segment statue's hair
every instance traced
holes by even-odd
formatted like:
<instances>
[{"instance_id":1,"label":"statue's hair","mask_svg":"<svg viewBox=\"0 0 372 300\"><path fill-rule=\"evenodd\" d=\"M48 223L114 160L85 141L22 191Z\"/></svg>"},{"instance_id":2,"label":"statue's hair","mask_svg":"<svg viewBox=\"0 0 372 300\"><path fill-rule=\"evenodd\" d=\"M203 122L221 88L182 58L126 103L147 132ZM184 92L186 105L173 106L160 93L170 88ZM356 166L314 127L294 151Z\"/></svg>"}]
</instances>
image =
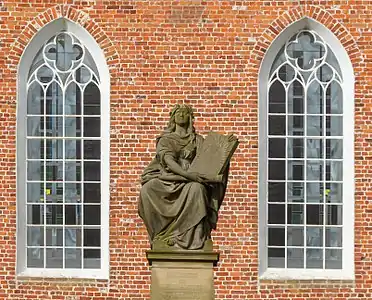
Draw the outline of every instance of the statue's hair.
<instances>
[{"instance_id":1,"label":"statue's hair","mask_svg":"<svg viewBox=\"0 0 372 300\"><path fill-rule=\"evenodd\" d=\"M189 123L189 125L187 131L189 134L193 134L195 133L195 129L193 125L194 121L194 115L192 107L186 104L176 104L170 113L170 119L166 128L163 134L166 133L174 132L176 127L175 119L175 115L178 110L182 108L185 109L186 109L190 116Z\"/></svg>"}]
</instances>

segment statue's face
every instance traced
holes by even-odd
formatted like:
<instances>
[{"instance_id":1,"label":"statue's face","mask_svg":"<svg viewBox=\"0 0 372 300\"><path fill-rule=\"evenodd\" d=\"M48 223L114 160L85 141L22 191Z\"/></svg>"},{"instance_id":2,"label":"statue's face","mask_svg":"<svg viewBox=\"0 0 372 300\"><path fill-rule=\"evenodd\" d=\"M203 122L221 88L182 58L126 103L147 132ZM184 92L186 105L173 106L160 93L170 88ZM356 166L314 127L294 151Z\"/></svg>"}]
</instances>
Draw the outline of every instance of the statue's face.
<instances>
[{"instance_id":1,"label":"statue's face","mask_svg":"<svg viewBox=\"0 0 372 300\"><path fill-rule=\"evenodd\" d=\"M177 110L175 114L175 123L178 125L183 126L188 125L190 116L189 113L186 108L181 108Z\"/></svg>"}]
</instances>

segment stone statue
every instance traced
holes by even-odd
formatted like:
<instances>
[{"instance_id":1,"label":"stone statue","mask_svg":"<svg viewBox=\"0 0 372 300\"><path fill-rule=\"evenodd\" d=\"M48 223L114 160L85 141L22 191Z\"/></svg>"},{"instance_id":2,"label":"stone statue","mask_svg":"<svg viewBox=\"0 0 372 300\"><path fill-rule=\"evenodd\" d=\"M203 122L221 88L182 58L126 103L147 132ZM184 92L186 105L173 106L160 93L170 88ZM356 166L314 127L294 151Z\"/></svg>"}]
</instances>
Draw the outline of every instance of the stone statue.
<instances>
[{"instance_id":1,"label":"stone statue","mask_svg":"<svg viewBox=\"0 0 372 300\"><path fill-rule=\"evenodd\" d=\"M156 141L156 156L142 174L142 186L139 201L139 214L147 228L152 249L184 249L195 250L199 249L212 250L211 230L216 228L218 212L225 194L229 166L228 162L237 145L237 139L232 135L227 136L228 143L234 142L235 147L221 170L221 174L212 179L204 174L188 171L193 161L203 150L204 138L196 133L193 124L194 117L192 107L182 104L174 107L170 114L170 120L166 129ZM213 150L210 143L205 151Z\"/></svg>"}]
</instances>

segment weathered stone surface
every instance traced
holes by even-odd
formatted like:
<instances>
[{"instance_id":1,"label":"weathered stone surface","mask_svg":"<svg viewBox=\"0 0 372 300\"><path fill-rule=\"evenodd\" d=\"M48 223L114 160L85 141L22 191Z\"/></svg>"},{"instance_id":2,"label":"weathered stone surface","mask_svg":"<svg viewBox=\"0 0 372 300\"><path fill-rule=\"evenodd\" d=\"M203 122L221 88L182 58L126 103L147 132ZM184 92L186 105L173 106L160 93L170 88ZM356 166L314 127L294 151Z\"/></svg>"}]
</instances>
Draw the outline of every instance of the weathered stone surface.
<instances>
[{"instance_id":1,"label":"weathered stone surface","mask_svg":"<svg viewBox=\"0 0 372 300\"><path fill-rule=\"evenodd\" d=\"M190 251L171 251L167 252L153 251L147 251L147 257L152 265L151 270L151 300L214 300L213 266L218 260L218 253L214 252Z\"/></svg>"}]
</instances>

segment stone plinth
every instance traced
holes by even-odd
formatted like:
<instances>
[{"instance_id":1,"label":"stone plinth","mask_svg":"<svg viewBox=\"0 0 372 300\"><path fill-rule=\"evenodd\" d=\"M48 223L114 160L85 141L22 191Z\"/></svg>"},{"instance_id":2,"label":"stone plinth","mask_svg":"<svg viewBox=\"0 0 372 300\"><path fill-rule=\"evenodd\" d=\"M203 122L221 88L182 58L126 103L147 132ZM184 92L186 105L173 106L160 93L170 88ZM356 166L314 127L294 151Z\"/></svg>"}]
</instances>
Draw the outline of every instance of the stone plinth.
<instances>
[{"instance_id":1,"label":"stone plinth","mask_svg":"<svg viewBox=\"0 0 372 300\"><path fill-rule=\"evenodd\" d=\"M213 267L217 262L219 258L219 253L211 251L157 251L152 250L147 252L147 257L151 266L151 300L214 300L214 282Z\"/></svg>"}]
</instances>

